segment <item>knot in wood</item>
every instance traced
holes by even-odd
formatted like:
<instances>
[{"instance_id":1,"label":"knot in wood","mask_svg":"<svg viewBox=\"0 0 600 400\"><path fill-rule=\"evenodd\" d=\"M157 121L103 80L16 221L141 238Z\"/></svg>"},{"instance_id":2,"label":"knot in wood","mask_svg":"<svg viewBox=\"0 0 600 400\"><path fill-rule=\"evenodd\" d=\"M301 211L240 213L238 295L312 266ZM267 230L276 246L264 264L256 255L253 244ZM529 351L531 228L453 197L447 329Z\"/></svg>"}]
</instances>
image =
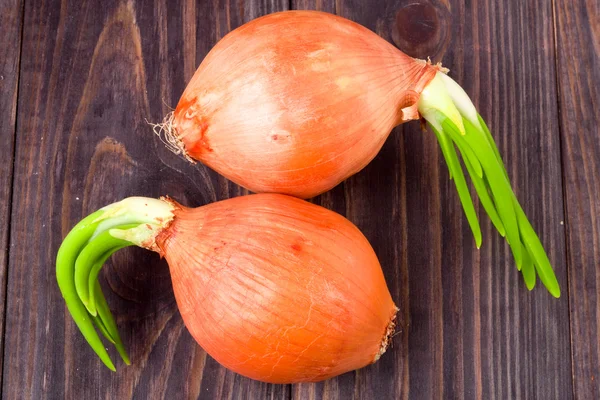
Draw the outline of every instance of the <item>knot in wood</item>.
<instances>
[{"instance_id":1,"label":"knot in wood","mask_svg":"<svg viewBox=\"0 0 600 400\"><path fill-rule=\"evenodd\" d=\"M394 42L403 52L413 57L424 59L428 57L435 58L444 47L447 40L449 21L448 23L449 12L446 6L424 0L418 0L409 2L399 8L395 14L391 28L391 35Z\"/></svg>"}]
</instances>

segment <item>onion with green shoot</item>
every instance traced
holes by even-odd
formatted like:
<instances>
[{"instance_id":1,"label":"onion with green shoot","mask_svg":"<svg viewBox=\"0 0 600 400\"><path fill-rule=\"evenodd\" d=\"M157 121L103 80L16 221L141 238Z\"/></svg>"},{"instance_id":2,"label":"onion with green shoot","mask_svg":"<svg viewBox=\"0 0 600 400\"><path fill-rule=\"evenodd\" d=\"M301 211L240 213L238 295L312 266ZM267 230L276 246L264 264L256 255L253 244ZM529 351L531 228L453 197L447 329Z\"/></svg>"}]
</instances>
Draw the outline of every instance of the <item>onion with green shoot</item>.
<instances>
[{"instance_id":1,"label":"onion with green shoot","mask_svg":"<svg viewBox=\"0 0 600 400\"><path fill-rule=\"evenodd\" d=\"M168 262L177 305L186 326L196 341L216 360L233 371L254 379L275 383L290 383L323 380L376 362L387 349L393 336L398 309L393 302L376 255L365 237L351 222L338 214L300 199L279 194L256 194L221 201L193 209L182 206L170 199L128 198L100 209L79 222L65 238L57 257L57 280L69 311L86 340L109 369L116 370L96 330L115 346L125 363L130 362L97 279L99 270L110 254L126 246L137 246L160 253Z\"/></svg>"},{"instance_id":2,"label":"onion with green shoot","mask_svg":"<svg viewBox=\"0 0 600 400\"><path fill-rule=\"evenodd\" d=\"M312 11L288 11L268 15L249 22L225 36L204 59L183 94L176 109L155 129L171 149L191 160L198 160L238 184L256 192L275 192L306 198L325 192L366 166L376 155L394 127L410 120L425 120L437 137L478 248L482 242L481 230L459 158L459 153L485 210L500 234L506 238L527 287L533 289L537 274L552 296L560 297L560 289L545 251L514 193L497 147L485 123L464 91L441 66L409 57L365 27L335 15Z\"/></svg>"}]
</instances>

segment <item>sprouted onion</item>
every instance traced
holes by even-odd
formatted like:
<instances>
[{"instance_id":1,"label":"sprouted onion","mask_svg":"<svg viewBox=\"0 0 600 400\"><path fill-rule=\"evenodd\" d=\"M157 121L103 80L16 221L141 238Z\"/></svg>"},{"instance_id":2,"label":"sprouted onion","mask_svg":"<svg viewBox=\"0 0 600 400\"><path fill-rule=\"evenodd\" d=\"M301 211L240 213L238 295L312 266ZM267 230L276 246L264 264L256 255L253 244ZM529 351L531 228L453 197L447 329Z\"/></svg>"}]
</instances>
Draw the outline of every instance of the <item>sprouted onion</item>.
<instances>
[{"instance_id":1,"label":"sprouted onion","mask_svg":"<svg viewBox=\"0 0 600 400\"><path fill-rule=\"evenodd\" d=\"M287 11L268 15L245 24L224 37L204 59L183 94L175 110L160 127L161 138L176 152L200 161L238 184L256 192L274 192L308 198L328 190L360 170L376 156L394 126L412 120L425 119L437 137L478 248L482 241L481 229L456 149L458 149L484 209L501 235L505 237L528 289L535 287L536 272L553 297L560 297L560 289L544 248L516 198L497 147L485 123L462 88L446 74L447 70L438 65L409 57L368 29L341 17L314 11Z\"/></svg>"},{"instance_id":2,"label":"sprouted onion","mask_svg":"<svg viewBox=\"0 0 600 400\"><path fill-rule=\"evenodd\" d=\"M101 266L112 253L126 246L136 245L157 252L167 260L178 307L186 326L196 341L216 360L233 371L254 379L276 383L286 383L323 380L374 362L386 351L394 331L397 309L392 300L376 255L365 237L349 220L327 209L293 197L277 194L258 194L230 199L193 209L184 207L172 200L131 197L98 210L79 222L65 238L57 256L57 280L69 311L87 341L108 368L115 368L97 332L96 328L115 346L125 363L129 364L129 359L97 279Z\"/></svg>"}]
</instances>

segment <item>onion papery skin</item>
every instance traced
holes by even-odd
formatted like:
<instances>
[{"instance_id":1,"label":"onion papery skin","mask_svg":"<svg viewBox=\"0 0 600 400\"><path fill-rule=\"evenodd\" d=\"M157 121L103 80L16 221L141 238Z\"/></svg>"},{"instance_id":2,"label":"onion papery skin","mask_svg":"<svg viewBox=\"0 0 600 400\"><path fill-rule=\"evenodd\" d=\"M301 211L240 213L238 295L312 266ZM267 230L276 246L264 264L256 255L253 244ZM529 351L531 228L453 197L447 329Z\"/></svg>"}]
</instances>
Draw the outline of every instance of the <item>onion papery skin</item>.
<instances>
[{"instance_id":1,"label":"onion papery skin","mask_svg":"<svg viewBox=\"0 0 600 400\"><path fill-rule=\"evenodd\" d=\"M286 383L319 381L374 363L385 350L393 330L397 309L392 300L376 255L367 240L353 224L342 216L318 206L292 197L275 194L259 194L230 199L194 209L177 206L172 224L157 236L156 245L169 264L176 300L184 322L193 337L210 355L227 368L250 378L271 383Z\"/></svg>"},{"instance_id":2,"label":"onion papery skin","mask_svg":"<svg viewBox=\"0 0 600 400\"><path fill-rule=\"evenodd\" d=\"M403 122L419 118L416 106L419 94L440 68L424 61L411 58L365 27L346 19L327 13L312 11L285 11L258 18L234 30L217 43L198 68L183 94L174 113L172 126L179 145L187 156L200 161L236 183L255 192L274 192L309 198L328 190L366 166L379 151L393 127Z\"/></svg>"}]
</instances>

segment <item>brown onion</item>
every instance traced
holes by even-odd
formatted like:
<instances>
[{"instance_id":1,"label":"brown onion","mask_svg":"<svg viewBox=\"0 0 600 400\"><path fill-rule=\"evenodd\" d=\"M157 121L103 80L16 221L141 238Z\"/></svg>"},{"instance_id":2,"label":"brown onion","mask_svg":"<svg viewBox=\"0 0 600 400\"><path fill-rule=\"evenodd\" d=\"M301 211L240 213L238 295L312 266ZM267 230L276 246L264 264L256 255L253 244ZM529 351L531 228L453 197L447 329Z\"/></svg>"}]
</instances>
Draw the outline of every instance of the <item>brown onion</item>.
<instances>
[{"instance_id":1,"label":"brown onion","mask_svg":"<svg viewBox=\"0 0 600 400\"><path fill-rule=\"evenodd\" d=\"M175 152L181 152L189 159L198 160L240 185L256 192L276 192L307 198L328 190L366 166L378 152L394 126L410 120L422 119L427 121L436 135L455 184L477 247L482 243L481 229L456 151L460 152L482 205L501 235L505 236L528 288L534 288L537 274L553 296L560 297L560 289L544 248L513 193L502 159L487 126L462 88L445 74L448 70L425 61L411 58L371 31L349 20L326 13L311 11L287 11L258 18L229 33L208 54L190 81L175 110L160 127L166 141Z\"/></svg>"},{"instance_id":2,"label":"brown onion","mask_svg":"<svg viewBox=\"0 0 600 400\"><path fill-rule=\"evenodd\" d=\"M57 273L59 285L75 321L90 344L109 368L114 368L92 324L91 319L128 361L117 331L95 278L100 266L112 251L133 244L159 252L168 262L177 303L186 326L197 342L214 358L229 369L253 379L276 383L285 383L323 380L373 363L385 352L394 329L397 309L392 300L376 255L365 237L350 221L332 211L296 198L277 194L260 194L231 199L192 209L184 207L171 200L129 198L101 209L78 224L64 241L57 259Z\"/></svg>"},{"instance_id":3,"label":"brown onion","mask_svg":"<svg viewBox=\"0 0 600 400\"><path fill-rule=\"evenodd\" d=\"M268 15L249 22L225 36L210 52L199 67L185 90L169 123L165 125L169 140L186 155L205 164L231 180L255 192L276 192L307 198L328 190L369 163L379 151L393 127L408 120L418 119L417 104L419 94L440 68L406 55L368 29L349 20L327 13L311 11L288 11Z\"/></svg>"}]
</instances>

